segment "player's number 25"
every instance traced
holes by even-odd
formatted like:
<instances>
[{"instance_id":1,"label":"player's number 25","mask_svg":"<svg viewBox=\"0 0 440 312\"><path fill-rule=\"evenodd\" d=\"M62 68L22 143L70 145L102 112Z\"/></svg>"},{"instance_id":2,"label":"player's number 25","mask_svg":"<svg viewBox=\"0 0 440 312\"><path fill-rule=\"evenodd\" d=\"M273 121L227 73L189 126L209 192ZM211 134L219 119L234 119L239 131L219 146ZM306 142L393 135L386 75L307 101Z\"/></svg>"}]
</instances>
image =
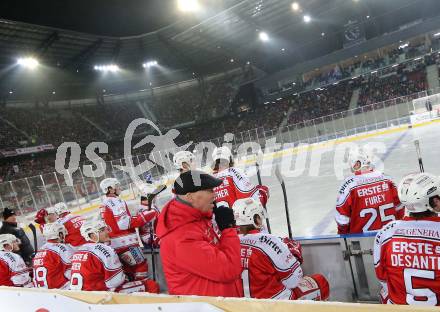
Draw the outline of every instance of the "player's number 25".
<instances>
[{"instance_id":1,"label":"player's number 25","mask_svg":"<svg viewBox=\"0 0 440 312\"><path fill-rule=\"evenodd\" d=\"M370 228L378 217L378 214L377 209L373 208L368 208L361 210L361 211L359 216L363 218L370 214L370 217L366 224L365 224L363 228L363 232L373 231ZM379 206L379 212L382 223L393 221L395 220L395 216L393 214L389 215L385 214L386 210L391 209L395 206L394 205L393 203L383 205Z\"/></svg>"}]
</instances>

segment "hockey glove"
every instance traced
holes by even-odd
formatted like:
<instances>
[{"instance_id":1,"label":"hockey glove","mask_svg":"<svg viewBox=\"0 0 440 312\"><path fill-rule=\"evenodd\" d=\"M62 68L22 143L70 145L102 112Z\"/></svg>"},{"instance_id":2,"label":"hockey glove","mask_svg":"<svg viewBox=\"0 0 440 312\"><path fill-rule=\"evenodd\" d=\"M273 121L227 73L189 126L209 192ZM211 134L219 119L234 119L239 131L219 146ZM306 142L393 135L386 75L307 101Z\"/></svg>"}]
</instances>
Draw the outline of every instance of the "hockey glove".
<instances>
[{"instance_id":1,"label":"hockey glove","mask_svg":"<svg viewBox=\"0 0 440 312\"><path fill-rule=\"evenodd\" d=\"M215 216L215 220L220 231L223 231L224 229L231 228L235 227L235 221L234 217L233 210L229 208L224 206L219 206L221 207L215 207L213 211Z\"/></svg>"},{"instance_id":2,"label":"hockey glove","mask_svg":"<svg viewBox=\"0 0 440 312\"><path fill-rule=\"evenodd\" d=\"M286 237L286 238L283 239L284 244L285 243L292 254L299 262L301 264L303 263L302 250L302 248L299 242L294 240L292 240Z\"/></svg>"}]
</instances>

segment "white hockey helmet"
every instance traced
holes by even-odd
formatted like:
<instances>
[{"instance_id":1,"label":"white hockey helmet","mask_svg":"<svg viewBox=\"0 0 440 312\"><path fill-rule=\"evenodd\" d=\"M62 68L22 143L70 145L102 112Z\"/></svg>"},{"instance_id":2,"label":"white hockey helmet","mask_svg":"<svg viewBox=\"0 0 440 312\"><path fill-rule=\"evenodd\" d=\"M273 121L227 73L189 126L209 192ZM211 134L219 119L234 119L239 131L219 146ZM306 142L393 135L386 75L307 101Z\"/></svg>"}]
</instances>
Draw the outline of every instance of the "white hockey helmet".
<instances>
[{"instance_id":1,"label":"white hockey helmet","mask_svg":"<svg viewBox=\"0 0 440 312\"><path fill-rule=\"evenodd\" d=\"M214 162L220 159L224 159L228 161L232 158L232 154L230 149L226 146L223 146L215 148L212 154L212 157Z\"/></svg>"},{"instance_id":2,"label":"white hockey helmet","mask_svg":"<svg viewBox=\"0 0 440 312\"><path fill-rule=\"evenodd\" d=\"M108 190L110 187L114 189L117 185L120 185L120 182L115 178L104 178L100 183L100 187L101 191L105 194L107 194Z\"/></svg>"},{"instance_id":3,"label":"white hockey helmet","mask_svg":"<svg viewBox=\"0 0 440 312\"><path fill-rule=\"evenodd\" d=\"M87 241L92 241L92 240L90 236L91 234L95 234L98 238L99 236L99 232L103 230L103 229L107 227L106 223L104 221L97 219L93 219L87 221L83 223L80 229L81 234L85 239ZM99 241L93 241L93 242L97 243Z\"/></svg>"},{"instance_id":4,"label":"white hockey helmet","mask_svg":"<svg viewBox=\"0 0 440 312\"><path fill-rule=\"evenodd\" d=\"M261 227L254 223L254 215L258 215L262 220L267 218L267 214L266 211L259 201L252 198L247 198L241 199L235 201L232 207L237 226L248 225L253 225L256 227Z\"/></svg>"},{"instance_id":5,"label":"white hockey helmet","mask_svg":"<svg viewBox=\"0 0 440 312\"><path fill-rule=\"evenodd\" d=\"M65 226L57 222L53 222L55 223L50 223L45 225L43 229L43 234L46 239L49 240L59 239L60 238L59 234L62 233L64 237L68 234L67 233Z\"/></svg>"},{"instance_id":6,"label":"white hockey helmet","mask_svg":"<svg viewBox=\"0 0 440 312\"><path fill-rule=\"evenodd\" d=\"M372 165L370 156L366 152L359 150L355 150L350 152L348 159L349 161L350 167L353 172L361 170L366 170L371 169ZM357 164L358 165L358 161L360 163L360 167L356 168Z\"/></svg>"},{"instance_id":7,"label":"white hockey helmet","mask_svg":"<svg viewBox=\"0 0 440 312\"><path fill-rule=\"evenodd\" d=\"M60 203L56 203L53 207L55 211L58 215L60 215L66 212L69 212L68 206L63 202L58 202Z\"/></svg>"},{"instance_id":8,"label":"white hockey helmet","mask_svg":"<svg viewBox=\"0 0 440 312\"><path fill-rule=\"evenodd\" d=\"M46 207L47 214L58 214L58 211L56 207L55 206L51 206L47 208Z\"/></svg>"},{"instance_id":9,"label":"white hockey helmet","mask_svg":"<svg viewBox=\"0 0 440 312\"><path fill-rule=\"evenodd\" d=\"M417 212L432 211L433 207L432 199L436 196L440 196L440 179L434 175L427 173L412 173L403 178L398 187L398 195L401 202L405 207L408 212L417 213Z\"/></svg>"},{"instance_id":10,"label":"white hockey helmet","mask_svg":"<svg viewBox=\"0 0 440 312\"><path fill-rule=\"evenodd\" d=\"M191 169L194 165L195 160L195 156L192 152L188 151L180 151L176 153L175 153L173 157L173 161L175 168L179 170L183 169L187 169L183 167L184 162L190 166Z\"/></svg>"},{"instance_id":11,"label":"white hockey helmet","mask_svg":"<svg viewBox=\"0 0 440 312\"><path fill-rule=\"evenodd\" d=\"M155 184L146 183L142 183L144 184L139 185L140 196L144 197L148 197L149 194L154 193L152 192L156 189L154 185Z\"/></svg>"},{"instance_id":12,"label":"white hockey helmet","mask_svg":"<svg viewBox=\"0 0 440 312\"><path fill-rule=\"evenodd\" d=\"M0 251L6 251L5 245L10 245L12 248L13 244L14 243L20 243L20 241L17 237L12 234L1 234L0 237Z\"/></svg>"}]
</instances>

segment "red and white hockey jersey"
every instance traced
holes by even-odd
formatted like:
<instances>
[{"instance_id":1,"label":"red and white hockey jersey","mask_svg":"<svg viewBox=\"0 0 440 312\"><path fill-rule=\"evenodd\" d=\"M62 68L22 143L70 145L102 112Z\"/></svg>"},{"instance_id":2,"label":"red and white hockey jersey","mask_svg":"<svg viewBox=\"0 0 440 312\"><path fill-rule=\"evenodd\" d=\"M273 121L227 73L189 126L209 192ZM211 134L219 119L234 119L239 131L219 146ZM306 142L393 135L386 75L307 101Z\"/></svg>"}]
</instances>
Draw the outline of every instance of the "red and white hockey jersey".
<instances>
[{"instance_id":1,"label":"red and white hockey jersey","mask_svg":"<svg viewBox=\"0 0 440 312\"><path fill-rule=\"evenodd\" d=\"M79 246L87 242L81 234L80 229L85 219L81 216L76 216L70 213L67 213L60 216L60 218L56 221L61 224L66 228L67 234L65 238L65 243L75 247Z\"/></svg>"},{"instance_id":2,"label":"red and white hockey jersey","mask_svg":"<svg viewBox=\"0 0 440 312\"><path fill-rule=\"evenodd\" d=\"M347 178L342 185L337 196L337 200L335 218L338 228L338 234L358 233L379 230L385 225L391 221L401 219L404 213L404 208L400 203L397 192L397 188L390 178L377 171L370 171L365 173L355 175Z\"/></svg>"},{"instance_id":3,"label":"red and white hockey jersey","mask_svg":"<svg viewBox=\"0 0 440 312\"><path fill-rule=\"evenodd\" d=\"M387 298L387 303L392 304L423 305L440 306L440 217L417 219L406 217L404 219L390 223L379 232L376 236L374 250L374 261L377 278L382 282L383 288L382 297Z\"/></svg>"},{"instance_id":4,"label":"red and white hockey jersey","mask_svg":"<svg viewBox=\"0 0 440 312\"><path fill-rule=\"evenodd\" d=\"M21 256L15 253L11 252L0 251L0 286L30 287L32 287L32 283L31 279L29 275L29 270Z\"/></svg>"},{"instance_id":5,"label":"red and white hockey jersey","mask_svg":"<svg viewBox=\"0 0 440 312\"><path fill-rule=\"evenodd\" d=\"M101 214L102 218L109 227L110 228L111 246L113 248L117 251L121 249L125 249L131 246L139 246L139 245L135 229L142 226L153 219L157 214L153 211L148 212L142 209L135 217L131 215L129 210L125 201L115 196L107 196L101 207Z\"/></svg>"},{"instance_id":6,"label":"red and white hockey jersey","mask_svg":"<svg viewBox=\"0 0 440 312\"><path fill-rule=\"evenodd\" d=\"M214 189L215 193L215 201L218 207L222 205L231 208L236 200L246 198L252 197L258 200L260 200L259 188L251 182L247 176L237 168L231 167L215 174L214 176L223 180L222 184Z\"/></svg>"},{"instance_id":7,"label":"red and white hockey jersey","mask_svg":"<svg viewBox=\"0 0 440 312\"><path fill-rule=\"evenodd\" d=\"M114 249L102 243L86 243L78 248L76 252L72 255L71 282L70 289L75 290L98 291L113 291L124 283L126 277L122 269L122 265Z\"/></svg>"},{"instance_id":8,"label":"red and white hockey jersey","mask_svg":"<svg viewBox=\"0 0 440 312\"><path fill-rule=\"evenodd\" d=\"M47 242L37 252L33 260L33 279L34 287L53 289L69 289L71 273L71 260L74 250L71 245L53 242Z\"/></svg>"},{"instance_id":9,"label":"red and white hockey jersey","mask_svg":"<svg viewBox=\"0 0 440 312\"><path fill-rule=\"evenodd\" d=\"M158 218L160 212L158 208L153 205L153 206L150 211L155 212L155 217L149 222L140 227L139 232L140 237L145 246L149 246L153 242L153 246L157 247L159 244L159 240L156 235L155 231L157 224L157 216ZM145 209L149 208L148 207L141 205L139 210Z\"/></svg>"},{"instance_id":10,"label":"red and white hockey jersey","mask_svg":"<svg viewBox=\"0 0 440 312\"><path fill-rule=\"evenodd\" d=\"M287 299L295 299L295 295L292 289L298 286L303 277L303 272L299 262L290 251L287 245L277 236L261 232L255 230L246 235L240 235L241 251L241 261L243 270L242 275L243 288L245 297L260 298Z\"/></svg>"}]
</instances>

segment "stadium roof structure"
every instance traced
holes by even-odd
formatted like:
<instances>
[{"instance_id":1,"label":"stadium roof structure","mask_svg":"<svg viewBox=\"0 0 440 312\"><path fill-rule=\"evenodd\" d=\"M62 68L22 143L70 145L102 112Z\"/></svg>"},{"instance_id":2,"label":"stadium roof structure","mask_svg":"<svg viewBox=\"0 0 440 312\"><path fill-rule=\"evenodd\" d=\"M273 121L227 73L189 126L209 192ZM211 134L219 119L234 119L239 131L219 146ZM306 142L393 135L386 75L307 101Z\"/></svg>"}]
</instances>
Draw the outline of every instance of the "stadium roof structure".
<instances>
[{"instance_id":1,"label":"stadium roof structure","mask_svg":"<svg viewBox=\"0 0 440 312\"><path fill-rule=\"evenodd\" d=\"M140 68L145 61L153 58L168 68L178 70L186 70L200 74L218 72L227 67L243 65L249 62L254 66L266 72L273 72L306 60L330 53L343 47L343 36L344 26L350 20L356 20L364 25L367 39L397 29L404 24L438 15L440 11L440 0L425 0L422 5L418 0L298 0L301 9L297 12L291 10L292 0L227 0L221 10L204 19L190 18L183 17L170 25L145 34L124 37L96 35L8 20L4 19L0 20L0 66L4 67L9 66L18 56L30 54L39 58L42 63L66 69L91 68L96 64L116 63L120 66L130 68ZM258 39L258 33L262 31L267 32L269 39L267 43ZM308 24L304 22L304 14L310 15L311 20Z\"/></svg>"}]
</instances>

